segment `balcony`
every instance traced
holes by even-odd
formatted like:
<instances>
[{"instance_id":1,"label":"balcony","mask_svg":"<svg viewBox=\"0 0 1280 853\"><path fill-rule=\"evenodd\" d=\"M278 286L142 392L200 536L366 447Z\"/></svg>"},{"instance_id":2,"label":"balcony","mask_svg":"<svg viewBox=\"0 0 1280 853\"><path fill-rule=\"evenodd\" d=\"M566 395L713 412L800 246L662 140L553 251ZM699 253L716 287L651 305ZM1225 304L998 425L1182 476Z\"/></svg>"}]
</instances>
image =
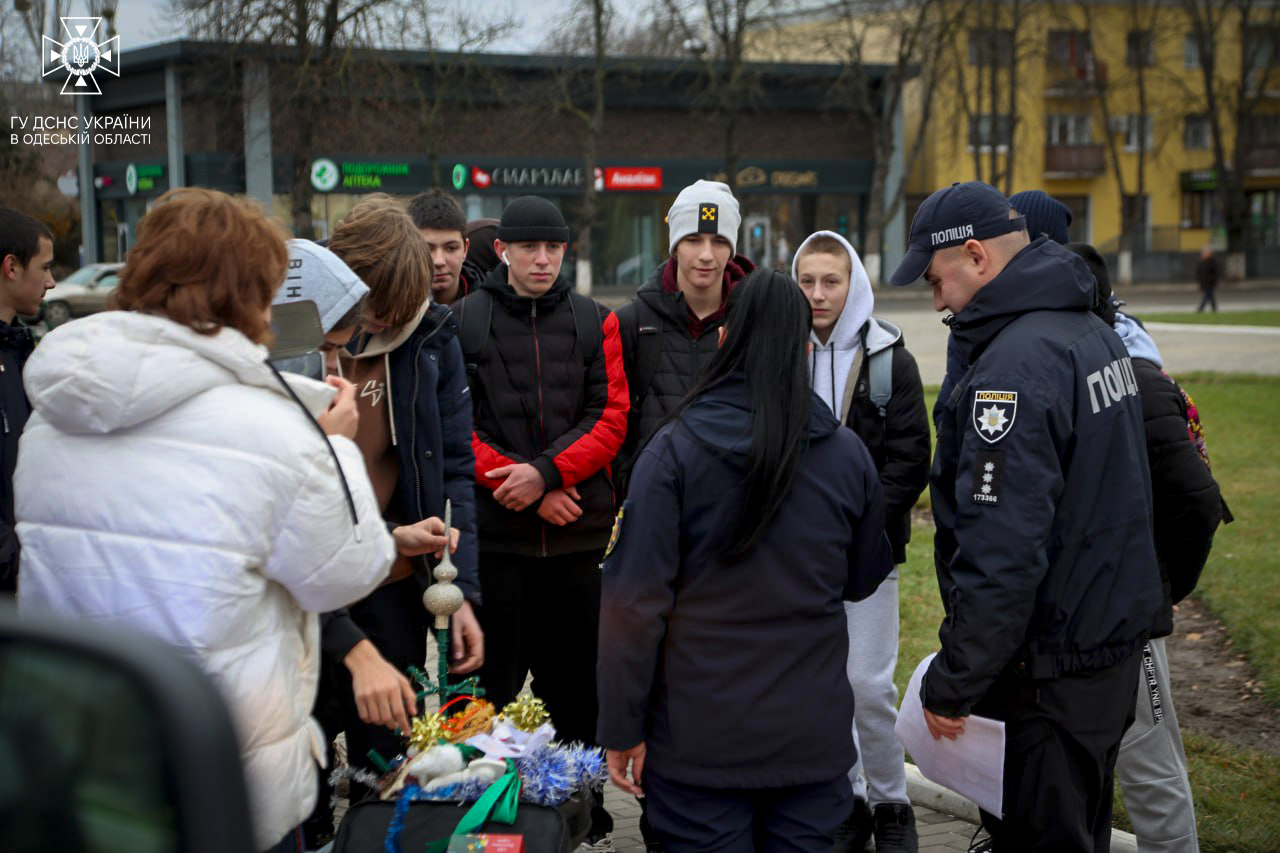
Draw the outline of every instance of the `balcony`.
<instances>
[{"instance_id":1,"label":"balcony","mask_svg":"<svg viewBox=\"0 0 1280 853\"><path fill-rule=\"evenodd\" d=\"M1063 98L1090 98L1098 95L1107 83L1107 67L1105 63L1097 62L1090 57L1075 62L1063 64L1050 63L1046 65L1046 77L1045 96Z\"/></svg>"},{"instance_id":2,"label":"balcony","mask_svg":"<svg viewBox=\"0 0 1280 853\"><path fill-rule=\"evenodd\" d=\"M1103 144L1089 144L1085 145L1046 145L1045 152L1044 178L1057 180L1091 178L1103 174L1106 168L1105 153Z\"/></svg>"},{"instance_id":3,"label":"balcony","mask_svg":"<svg viewBox=\"0 0 1280 853\"><path fill-rule=\"evenodd\" d=\"M1280 145L1267 145L1263 144L1250 147L1245 150L1242 157L1245 174L1253 176L1280 174Z\"/></svg>"}]
</instances>

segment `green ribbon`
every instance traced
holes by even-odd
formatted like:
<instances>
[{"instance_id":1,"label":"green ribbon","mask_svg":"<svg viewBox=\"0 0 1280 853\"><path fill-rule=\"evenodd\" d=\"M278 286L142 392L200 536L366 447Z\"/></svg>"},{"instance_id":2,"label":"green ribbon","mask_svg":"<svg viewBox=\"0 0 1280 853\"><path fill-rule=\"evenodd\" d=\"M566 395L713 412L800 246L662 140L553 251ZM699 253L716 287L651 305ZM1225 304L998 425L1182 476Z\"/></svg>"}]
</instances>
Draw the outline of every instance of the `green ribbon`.
<instances>
[{"instance_id":1,"label":"green ribbon","mask_svg":"<svg viewBox=\"0 0 1280 853\"><path fill-rule=\"evenodd\" d=\"M507 772L492 784L464 815L449 837L428 843L426 847L426 853L446 853L452 836L474 834L490 821L510 825L516 820L521 784L513 761L506 758Z\"/></svg>"}]
</instances>

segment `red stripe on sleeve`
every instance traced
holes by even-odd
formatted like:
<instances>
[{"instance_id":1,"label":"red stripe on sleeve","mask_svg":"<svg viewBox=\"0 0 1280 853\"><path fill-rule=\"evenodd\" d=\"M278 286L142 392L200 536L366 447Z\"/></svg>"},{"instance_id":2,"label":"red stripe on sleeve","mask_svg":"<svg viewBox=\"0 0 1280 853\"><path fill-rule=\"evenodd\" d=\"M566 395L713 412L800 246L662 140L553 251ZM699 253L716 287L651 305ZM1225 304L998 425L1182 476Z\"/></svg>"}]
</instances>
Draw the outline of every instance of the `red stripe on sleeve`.
<instances>
[{"instance_id":1,"label":"red stripe on sleeve","mask_svg":"<svg viewBox=\"0 0 1280 853\"><path fill-rule=\"evenodd\" d=\"M616 315L609 311L602 324L606 379L606 398L604 411L588 432L556 456L554 462L566 485L573 485L584 480L611 463L620 449L625 438L630 400L624 367L618 321Z\"/></svg>"}]
</instances>

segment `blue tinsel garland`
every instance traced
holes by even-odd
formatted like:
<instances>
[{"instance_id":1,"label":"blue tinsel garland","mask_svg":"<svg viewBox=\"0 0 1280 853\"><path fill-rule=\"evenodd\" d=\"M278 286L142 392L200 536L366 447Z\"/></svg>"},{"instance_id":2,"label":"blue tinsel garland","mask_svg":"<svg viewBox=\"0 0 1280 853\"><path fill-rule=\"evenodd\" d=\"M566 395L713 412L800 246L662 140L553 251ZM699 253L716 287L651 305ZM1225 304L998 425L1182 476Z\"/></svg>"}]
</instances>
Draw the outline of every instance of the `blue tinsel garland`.
<instances>
[{"instance_id":1,"label":"blue tinsel garland","mask_svg":"<svg viewBox=\"0 0 1280 853\"><path fill-rule=\"evenodd\" d=\"M522 783L520 801L541 806L558 806L576 791L591 788L599 788L609 777L603 754L599 749L576 743L571 745L550 744L513 760ZM460 783L431 790L420 790L411 795L413 799L462 802L472 802L479 798L492 783L487 780L469 779Z\"/></svg>"}]
</instances>

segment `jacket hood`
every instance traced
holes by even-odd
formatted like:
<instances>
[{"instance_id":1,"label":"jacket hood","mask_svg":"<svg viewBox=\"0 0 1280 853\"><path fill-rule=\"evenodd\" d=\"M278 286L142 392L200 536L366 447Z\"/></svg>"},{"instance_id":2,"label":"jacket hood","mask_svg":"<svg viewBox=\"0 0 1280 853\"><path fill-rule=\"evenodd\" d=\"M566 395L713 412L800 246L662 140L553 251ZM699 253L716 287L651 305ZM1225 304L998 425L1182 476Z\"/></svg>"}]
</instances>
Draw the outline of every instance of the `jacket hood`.
<instances>
[{"instance_id":1,"label":"jacket hood","mask_svg":"<svg viewBox=\"0 0 1280 853\"><path fill-rule=\"evenodd\" d=\"M1141 358L1152 362L1159 367L1163 368L1163 360L1154 340L1137 319L1120 312L1116 312L1113 327L1122 340L1129 355L1134 358Z\"/></svg>"},{"instance_id":2,"label":"jacket hood","mask_svg":"<svg viewBox=\"0 0 1280 853\"><path fill-rule=\"evenodd\" d=\"M336 325L369 291L368 286L339 258L328 249L308 240L292 239L287 241L290 265L284 283L277 292L273 305L305 300L315 301L323 330L326 334L334 329Z\"/></svg>"},{"instance_id":3,"label":"jacket hood","mask_svg":"<svg viewBox=\"0 0 1280 853\"><path fill-rule=\"evenodd\" d=\"M881 318L871 317L867 322L865 336L865 343L867 350L867 355L872 355L897 344L902 340L902 333L899 326Z\"/></svg>"},{"instance_id":4,"label":"jacket hood","mask_svg":"<svg viewBox=\"0 0 1280 853\"><path fill-rule=\"evenodd\" d=\"M268 350L228 327L213 335L203 335L161 316L112 310L66 324L50 332L29 359L24 374L24 384L34 410L61 431L73 434L105 434L143 424L196 396L218 386L240 384L259 387L288 396L266 363Z\"/></svg>"},{"instance_id":5,"label":"jacket hood","mask_svg":"<svg viewBox=\"0 0 1280 853\"><path fill-rule=\"evenodd\" d=\"M483 268L468 258L464 260L461 266L459 278L459 299L478 289L486 277L487 273Z\"/></svg>"},{"instance_id":6,"label":"jacket hood","mask_svg":"<svg viewBox=\"0 0 1280 853\"><path fill-rule=\"evenodd\" d=\"M425 300L415 316L409 321L398 328L390 329L372 336L362 335L357 338L357 351L353 354L356 359L378 357L394 351L409 339L432 307L430 300Z\"/></svg>"},{"instance_id":7,"label":"jacket hood","mask_svg":"<svg viewBox=\"0 0 1280 853\"><path fill-rule=\"evenodd\" d=\"M690 404L680 416L681 423L701 443L735 456L746 457L750 449L752 428L752 411L749 391L745 376L735 373L727 377ZM811 442L834 433L840 425L828 407L817 395L811 394L811 404L808 436Z\"/></svg>"},{"instance_id":8,"label":"jacket hood","mask_svg":"<svg viewBox=\"0 0 1280 853\"><path fill-rule=\"evenodd\" d=\"M872 313L874 306L874 297L869 278L856 251L844 237L836 232L823 230L812 234L804 240L796 251L792 262L791 277L798 282L798 262L808 244L816 238L827 237L834 239L842 246L850 261L850 286L845 305L826 343L821 342L816 333L811 331L811 338L815 351L830 348L836 350L856 350L860 343L860 332Z\"/></svg>"},{"instance_id":9,"label":"jacket hood","mask_svg":"<svg viewBox=\"0 0 1280 853\"><path fill-rule=\"evenodd\" d=\"M1020 251L997 276L976 292L967 306L951 318L949 324L966 361L971 362L974 350L985 345L1009 323L1023 314L1038 310L1068 310L1091 311L1094 302L1096 286L1092 272L1081 257L1042 235Z\"/></svg>"}]
</instances>

